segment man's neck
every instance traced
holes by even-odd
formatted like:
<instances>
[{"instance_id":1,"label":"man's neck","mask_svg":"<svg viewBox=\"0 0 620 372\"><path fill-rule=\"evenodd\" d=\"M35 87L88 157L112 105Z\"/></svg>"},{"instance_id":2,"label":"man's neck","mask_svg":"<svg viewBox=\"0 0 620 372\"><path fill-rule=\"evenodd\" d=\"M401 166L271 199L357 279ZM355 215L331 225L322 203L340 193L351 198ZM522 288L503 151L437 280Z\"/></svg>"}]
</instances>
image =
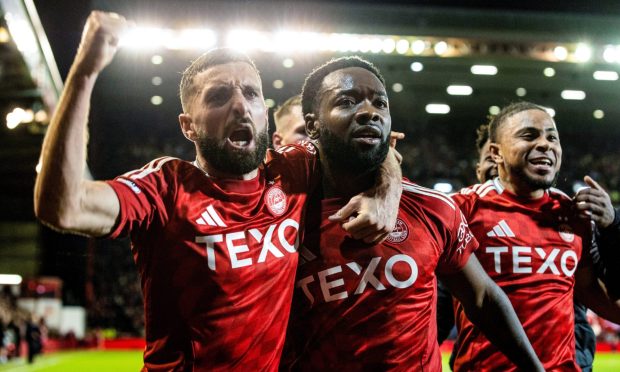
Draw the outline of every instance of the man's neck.
<instances>
[{"instance_id":1,"label":"man's neck","mask_svg":"<svg viewBox=\"0 0 620 372\"><path fill-rule=\"evenodd\" d=\"M324 197L329 198L340 197L345 198L349 198L354 196L373 187L375 183L376 179L377 170L366 172L359 174L353 174L348 170L344 170L331 166L325 158L320 159L323 172L323 189Z\"/></svg>"},{"instance_id":2,"label":"man's neck","mask_svg":"<svg viewBox=\"0 0 620 372\"><path fill-rule=\"evenodd\" d=\"M532 200L538 199L544 196L546 190L542 188L533 189L525 183L521 182L516 182L517 180L506 175L500 175L499 179L502 184L506 190L519 197Z\"/></svg>"}]
</instances>

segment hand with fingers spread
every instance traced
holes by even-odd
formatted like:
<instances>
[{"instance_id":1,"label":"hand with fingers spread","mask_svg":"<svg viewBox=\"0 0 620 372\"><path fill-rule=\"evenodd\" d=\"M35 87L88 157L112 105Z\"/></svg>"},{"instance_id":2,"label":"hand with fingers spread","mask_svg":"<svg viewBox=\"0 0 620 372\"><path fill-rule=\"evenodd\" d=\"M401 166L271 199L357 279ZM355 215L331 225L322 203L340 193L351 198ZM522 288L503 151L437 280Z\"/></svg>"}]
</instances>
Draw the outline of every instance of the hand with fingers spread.
<instances>
[{"instance_id":1,"label":"hand with fingers spread","mask_svg":"<svg viewBox=\"0 0 620 372\"><path fill-rule=\"evenodd\" d=\"M129 23L124 17L114 13L110 13L99 11L93 11L89 16L84 30L75 60L75 67L82 73L86 75L96 74L103 70L112 60L118 48L119 41L122 33L128 28Z\"/></svg>"},{"instance_id":2,"label":"hand with fingers spread","mask_svg":"<svg viewBox=\"0 0 620 372\"><path fill-rule=\"evenodd\" d=\"M579 216L585 219L590 219L596 223L597 227L601 228L605 228L612 224L614 220L615 213L609 194L595 181L589 176L584 176L584 182L589 186L578 191L574 197L573 200Z\"/></svg>"}]
</instances>

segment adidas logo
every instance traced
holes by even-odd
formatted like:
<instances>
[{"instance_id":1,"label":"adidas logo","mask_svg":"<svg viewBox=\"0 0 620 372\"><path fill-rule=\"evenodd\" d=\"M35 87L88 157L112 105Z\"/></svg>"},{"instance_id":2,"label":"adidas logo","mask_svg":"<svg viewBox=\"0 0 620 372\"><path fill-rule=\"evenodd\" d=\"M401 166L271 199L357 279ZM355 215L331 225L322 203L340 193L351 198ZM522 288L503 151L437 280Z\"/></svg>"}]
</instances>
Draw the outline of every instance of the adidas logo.
<instances>
[{"instance_id":1,"label":"adidas logo","mask_svg":"<svg viewBox=\"0 0 620 372\"><path fill-rule=\"evenodd\" d=\"M488 238L489 237L515 237L515 235L508 225L505 221L506 220L501 220L498 224L494 226L492 230L487 233Z\"/></svg>"},{"instance_id":2,"label":"adidas logo","mask_svg":"<svg viewBox=\"0 0 620 372\"><path fill-rule=\"evenodd\" d=\"M201 217L196 220L196 223L200 225L206 225L223 227L227 227L222 220L211 204L206 209L201 215Z\"/></svg>"}]
</instances>

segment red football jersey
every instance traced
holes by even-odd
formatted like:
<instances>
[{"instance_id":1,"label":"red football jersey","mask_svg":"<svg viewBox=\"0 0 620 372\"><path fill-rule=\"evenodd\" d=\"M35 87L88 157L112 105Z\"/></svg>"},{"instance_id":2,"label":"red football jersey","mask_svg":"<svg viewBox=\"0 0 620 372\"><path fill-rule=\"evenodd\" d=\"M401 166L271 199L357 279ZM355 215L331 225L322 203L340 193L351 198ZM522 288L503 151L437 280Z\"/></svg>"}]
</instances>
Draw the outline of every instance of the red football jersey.
<instances>
[{"instance_id":1,"label":"red football jersey","mask_svg":"<svg viewBox=\"0 0 620 372\"><path fill-rule=\"evenodd\" d=\"M556 370L579 370L575 360L573 298L574 276L581 258L583 245L590 243L590 228L587 222L578 219L574 212L570 198L557 189L550 189L542 198L535 200L520 198L505 189L498 178L462 190L452 196L467 218L470 227L480 245L476 255L489 276L502 288L509 298L537 354L547 371ZM457 326L459 330L459 346L456 356L455 371L485 371L490 370L513 371L517 368L474 327L464 314L462 306L458 302L455 308Z\"/></svg>"},{"instance_id":2,"label":"red football jersey","mask_svg":"<svg viewBox=\"0 0 620 372\"><path fill-rule=\"evenodd\" d=\"M441 359L436 337L436 272L452 273L462 268L477 245L459 209L446 195L403 181L403 191L396 227L384 243L372 246L351 238L338 224L329 221L325 218L339 209L346 201L341 199L327 199L309 206L304 240L300 252L300 259L284 360L285 368L300 370L325 371L332 370L353 371L420 370L441 371Z\"/></svg>"},{"instance_id":3,"label":"red football jersey","mask_svg":"<svg viewBox=\"0 0 620 372\"><path fill-rule=\"evenodd\" d=\"M266 163L260 167L258 177L248 181L210 178L193 163L167 157L156 159L141 169L127 173L109 182L119 197L121 209L118 224L111 234L112 238L129 234L132 241L132 252L139 271L144 298L147 347L144 353L145 368L167 370L277 370L284 342L298 259L297 253L307 196L318 180L318 164L313 145L283 147L280 152L269 152Z\"/></svg>"}]
</instances>

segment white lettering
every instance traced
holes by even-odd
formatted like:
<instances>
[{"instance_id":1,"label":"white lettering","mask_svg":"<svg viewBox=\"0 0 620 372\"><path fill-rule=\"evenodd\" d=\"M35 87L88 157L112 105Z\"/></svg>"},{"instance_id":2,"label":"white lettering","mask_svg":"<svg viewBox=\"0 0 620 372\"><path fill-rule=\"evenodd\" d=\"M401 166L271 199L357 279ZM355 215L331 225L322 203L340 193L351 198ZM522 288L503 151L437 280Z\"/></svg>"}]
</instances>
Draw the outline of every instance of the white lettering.
<instances>
[{"instance_id":1,"label":"white lettering","mask_svg":"<svg viewBox=\"0 0 620 372\"><path fill-rule=\"evenodd\" d=\"M206 250L208 267L215 272L216 268L216 265L214 247L215 243L222 242L224 237L220 234L216 235L204 236L199 236L194 239L198 243L206 243Z\"/></svg>"},{"instance_id":2,"label":"white lettering","mask_svg":"<svg viewBox=\"0 0 620 372\"><path fill-rule=\"evenodd\" d=\"M278 258L283 257L283 253L272 243L272 236L276 226L275 224L269 226L263 242L263 246L262 248L257 262L260 263L265 262L268 252L271 252L274 256ZM263 237L261 233L256 229L250 229L250 234L260 243Z\"/></svg>"},{"instance_id":3,"label":"white lettering","mask_svg":"<svg viewBox=\"0 0 620 372\"><path fill-rule=\"evenodd\" d=\"M249 251L249 247L245 244L235 246L233 242L236 240L240 240L243 239L245 243L245 236L244 232L236 232L234 233L226 234L226 244L229 254L231 262L232 269L241 267L248 266L252 264L251 258L247 258L239 260L237 257L237 254Z\"/></svg>"},{"instance_id":4,"label":"white lettering","mask_svg":"<svg viewBox=\"0 0 620 372\"><path fill-rule=\"evenodd\" d=\"M397 288L406 288L412 285L416 281L418 274L418 268L416 263L411 256L400 254L399 255L395 255L389 258L386 264L385 269L385 274L388 281L391 285ZM403 281L398 280L394 277L392 267L399 262L403 262L409 265L411 269L411 274L409 278Z\"/></svg>"},{"instance_id":5,"label":"white lettering","mask_svg":"<svg viewBox=\"0 0 620 372\"><path fill-rule=\"evenodd\" d=\"M344 299L348 297L347 291L337 293L332 295L330 292L330 289L344 285L344 279L338 279L327 283L326 277L333 274L340 273L342 270L341 266L336 266L325 270L318 273L319 280L321 289L326 302L334 301L340 299Z\"/></svg>"},{"instance_id":6,"label":"white lettering","mask_svg":"<svg viewBox=\"0 0 620 372\"><path fill-rule=\"evenodd\" d=\"M514 246L512 251L513 259L513 273L532 273L532 269L530 265L530 267L520 267L519 265L522 263L527 263L531 264L531 253L531 247ZM520 256L520 253L526 253L530 254L530 255L526 256Z\"/></svg>"},{"instance_id":7,"label":"white lettering","mask_svg":"<svg viewBox=\"0 0 620 372\"><path fill-rule=\"evenodd\" d=\"M562 254L560 265L561 263L561 268L565 275L569 277L573 275L577 268L578 262L577 255L574 251L570 250L566 251ZM566 266L568 258L572 258L574 265L572 269L568 269L567 264Z\"/></svg>"},{"instance_id":8,"label":"white lettering","mask_svg":"<svg viewBox=\"0 0 620 372\"><path fill-rule=\"evenodd\" d=\"M375 289L380 290L385 290L386 288L378 279L374 274L374 270L375 271L382 257L374 257L371 261L366 269L356 290L354 293L357 294L361 294L365 289L369 282Z\"/></svg>"},{"instance_id":9,"label":"white lettering","mask_svg":"<svg viewBox=\"0 0 620 372\"><path fill-rule=\"evenodd\" d=\"M494 254L494 263L496 273L501 273L501 253L505 253L508 252L508 247L487 247L486 249L486 253L490 253Z\"/></svg>"},{"instance_id":10,"label":"white lettering","mask_svg":"<svg viewBox=\"0 0 620 372\"><path fill-rule=\"evenodd\" d=\"M296 220L289 219L284 220L278 229L278 235L279 241L282 246L286 250L291 253L295 253L299 245L299 235L298 237L299 224ZM286 239L284 235L285 230L287 227L291 227L295 229L294 238L294 243L291 245Z\"/></svg>"},{"instance_id":11,"label":"white lettering","mask_svg":"<svg viewBox=\"0 0 620 372\"><path fill-rule=\"evenodd\" d=\"M540 257L545 260L544 262L536 272L539 273L544 273L548 267L554 275L559 275L560 273L554 261L560 251L558 248L553 248L547 257L545 251L541 248L536 247L535 250Z\"/></svg>"}]
</instances>

